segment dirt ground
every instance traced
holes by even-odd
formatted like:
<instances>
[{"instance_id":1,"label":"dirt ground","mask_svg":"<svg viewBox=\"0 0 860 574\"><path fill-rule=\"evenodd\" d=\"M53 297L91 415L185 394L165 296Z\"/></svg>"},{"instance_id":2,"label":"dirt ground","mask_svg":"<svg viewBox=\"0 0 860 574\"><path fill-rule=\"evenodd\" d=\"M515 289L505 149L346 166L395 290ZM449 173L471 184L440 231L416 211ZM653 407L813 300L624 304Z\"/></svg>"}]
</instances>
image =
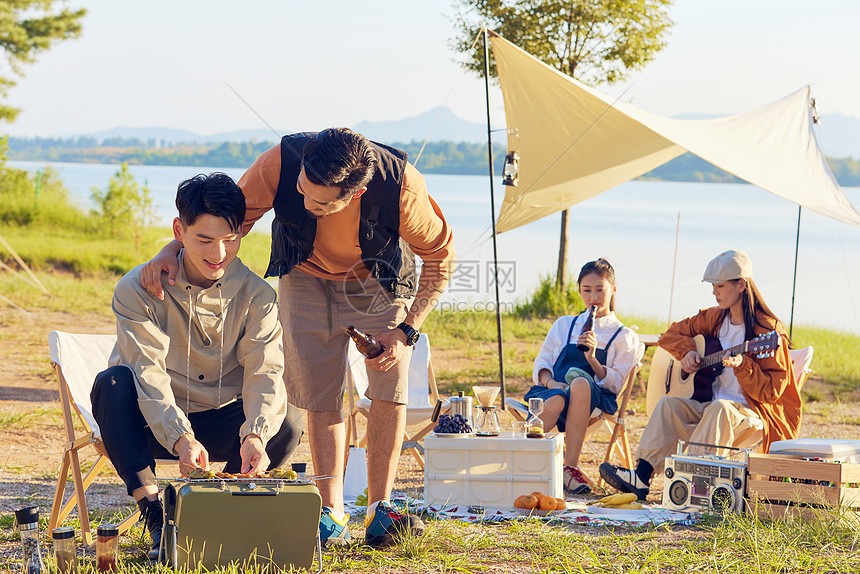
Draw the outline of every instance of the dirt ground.
<instances>
[{"instance_id":1,"label":"dirt ground","mask_svg":"<svg viewBox=\"0 0 860 574\"><path fill-rule=\"evenodd\" d=\"M110 333L115 329L112 319L106 316L79 316L58 312L39 311L25 312L0 306L0 564L18 551L18 543L12 540L10 512L22 506L38 505L45 516L49 514L65 440L57 386L50 365L47 343L48 332L55 329L73 332ZM820 402L806 405L801 436L857 439L860 426L860 410L857 403L836 404ZM90 510L98 510L108 516L112 513L129 514L131 505L120 482L109 465L86 492ZM405 453L400 461L395 490L420 497L423 485L423 474L416 461ZM599 431L588 440L583 450L582 465L592 478L597 479L597 466L603 457L609 436ZM646 421L641 393L637 387L633 393L632 407L626 415L634 452L637 439ZM459 357L455 351L433 351L435 369L453 370L470 359ZM291 460L311 462L306 439ZM95 460L95 450L86 448L82 453L82 465L86 467ZM663 482L659 477L652 487L652 498L658 502ZM353 527L353 536L363 536L363 530L357 520ZM502 413L502 425L509 423L510 415ZM175 472L175 467L167 467L167 472ZM70 496L70 482L65 495Z\"/></svg>"}]
</instances>

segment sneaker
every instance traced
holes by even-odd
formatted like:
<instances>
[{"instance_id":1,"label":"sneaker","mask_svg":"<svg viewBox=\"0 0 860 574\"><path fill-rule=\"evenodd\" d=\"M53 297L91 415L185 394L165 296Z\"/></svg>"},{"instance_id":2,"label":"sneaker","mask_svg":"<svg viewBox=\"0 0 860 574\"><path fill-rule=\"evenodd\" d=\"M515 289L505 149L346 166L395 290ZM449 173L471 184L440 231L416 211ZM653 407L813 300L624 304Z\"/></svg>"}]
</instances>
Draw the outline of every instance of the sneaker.
<instances>
[{"instance_id":1,"label":"sneaker","mask_svg":"<svg viewBox=\"0 0 860 574\"><path fill-rule=\"evenodd\" d=\"M331 507L322 507L319 529L321 543L323 547L336 546L340 546L348 544L350 539L350 532L348 526L349 515L345 513L342 520L338 520L331 515L332 511Z\"/></svg>"},{"instance_id":2,"label":"sneaker","mask_svg":"<svg viewBox=\"0 0 860 574\"><path fill-rule=\"evenodd\" d=\"M424 522L417 516L398 512L389 502L382 501L377 505L372 518L366 529L366 542L369 546L377 548L389 546L395 543L396 536L408 534L415 535L423 535L425 528Z\"/></svg>"},{"instance_id":3,"label":"sneaker","mask_svg":"<svg viewBox=\"0 0 860 574\"><path fill-rule=\"evenodd\" d=\"M564 466L563 471L563 486L565 494L571 495L584 494L591 492L588 480L583 473L578 467Z\"/></svg>"},{"instance_id":4,"label":"sneaker","mask_svg":"<svg viewBox=\"0 0 860 574\"><path fill-rule=\"evenodd\" d=\"M159 550L161 545L163 525L164 510L160 499L150 500L145 497L137 503L140 510L141 516L151 540L151 545L146 554L148 561L157 561L159 557Z\"/></svg>"},{"instance_id":5,"label":"sneaker","mask_svg":"<svg viewBox=\"0 0 860 574\"><path fill-rule=\"evenodd\" d=\"M607 484L620 491L626 493L632 493L636 494L639 500L645 500L649 493L649 485L643 482L633 470L615 466L609 463L605 462L600 465L599 470L600 475Z\"/></svg>"}]
</instances>

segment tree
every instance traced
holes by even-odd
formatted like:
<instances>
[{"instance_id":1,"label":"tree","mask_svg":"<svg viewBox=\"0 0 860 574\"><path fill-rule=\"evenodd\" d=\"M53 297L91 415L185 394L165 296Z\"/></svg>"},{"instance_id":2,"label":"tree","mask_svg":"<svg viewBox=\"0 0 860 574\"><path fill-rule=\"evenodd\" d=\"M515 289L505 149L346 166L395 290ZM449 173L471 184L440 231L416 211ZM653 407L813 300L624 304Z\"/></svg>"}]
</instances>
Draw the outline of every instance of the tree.
<instances>
[{"instance_id":1,"label":"tree","mask_svg":"<svg viewBox=\"0 0 860 574\"><path fill-rule=\"evenodd\" d=\"M145 185L141 188L129 170L127 163L123 163L121 167L109 180L108 188L104 191L93 187L92 196L99 208L99 214L106 224L112 236L117 237L125 236L129 232L134 234L136 249L139 249L140 238L143 230L154 218L154 212L150 191Z\"/></svg>"},{"instance_id":2,"label":"tree","mask_svg":"<svg viewBox=\"0 0 860 574\"><path fill-rule=\"evenodd\" d=\"M81 20L86 13L86 9L72 10L56 7L62 3L57 0L16 0L0 2L0 50L11 74L0 75L0 100L6 99L10 88L16 85L13 76L23 76L23 65L33 63L37 55L45 51L57 42L80 36L82 28ZM0 101L0 120L13 121L20 110L4 104Z\"/></svg>"},{"instance_id":3,"label":"tree","mask_svg":"<svg viewBox=\"0 0 860 574\"><path fill-rule=\"evenodd\" d=\"M455 6L461 12L455 19L457 34L451 41L451 47L466 57L463 64L466 69L483 76L483 51L471 49L475 38L484 25L557 70L589 85L610 84L625 79L631 71L644 67L666 44L665 39L673 24L667 12L673 0L455 0ZM556 278L559 289L564 290L566 277L568 210L563 210L562 215L558 269ZM495 65L491 62L490 75L496 77Z\"/></svg>"}]
</instances>

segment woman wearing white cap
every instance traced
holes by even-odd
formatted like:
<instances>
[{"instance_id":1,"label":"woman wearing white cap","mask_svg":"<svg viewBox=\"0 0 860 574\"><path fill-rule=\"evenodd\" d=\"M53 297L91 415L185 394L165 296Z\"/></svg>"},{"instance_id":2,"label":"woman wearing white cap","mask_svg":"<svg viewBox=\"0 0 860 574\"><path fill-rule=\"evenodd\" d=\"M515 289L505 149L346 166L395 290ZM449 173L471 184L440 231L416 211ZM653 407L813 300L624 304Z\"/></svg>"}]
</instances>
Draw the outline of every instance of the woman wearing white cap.
<instances>
[{"instance_id":1,"label":"woman wearing white cap","mask_svg":"<svg viewBox=\"0 0 860 574\"><path fill-rule=\"evenodd\" d=\"M789 349L790 341L783 324L767 306L752 279L752 263L747 253L732 250L720 254L709 262L702 281L712 283L717 305L671 325L659 340L659 345L679 361L683 372L692 373L700 368L702 358L697 352L693 336L704 335L718 339L722 349L727 349L773 330L779 334L779 345L773 354L761 358L748 354L722 357L723 369L712 385L712 396L701 400L664 396L656 406L640 440L637 467L633 469L620 468L607 463L601 465L600 474L608 484L622 491L636 493L642 500L648 495L651 475L663 469L665 457L676 451L678 440L746 448L761 444L765 453L773 441L797 437L801 415L801 397L793 375Z\"/></svg>"}]
</instances>

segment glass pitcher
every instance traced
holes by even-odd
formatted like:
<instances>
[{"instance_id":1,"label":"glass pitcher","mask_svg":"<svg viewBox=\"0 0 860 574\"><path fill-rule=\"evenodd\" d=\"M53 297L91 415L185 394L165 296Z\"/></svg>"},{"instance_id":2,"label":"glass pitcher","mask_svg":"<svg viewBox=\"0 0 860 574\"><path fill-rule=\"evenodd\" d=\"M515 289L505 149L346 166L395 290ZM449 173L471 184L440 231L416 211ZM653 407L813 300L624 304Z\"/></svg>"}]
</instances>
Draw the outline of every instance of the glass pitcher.
<instances>
[{"instance_id":1,"label":"glass pitcher","mask_svg":"<svg viewBox=\"0 0 860 574\"><path fill-rule=\"evenodd\" d=\"M495 406L478 406L475 410L475 434L478 436L498 436L500 430L500 426L497 412Z\"/></svg>"}]
</instances>

